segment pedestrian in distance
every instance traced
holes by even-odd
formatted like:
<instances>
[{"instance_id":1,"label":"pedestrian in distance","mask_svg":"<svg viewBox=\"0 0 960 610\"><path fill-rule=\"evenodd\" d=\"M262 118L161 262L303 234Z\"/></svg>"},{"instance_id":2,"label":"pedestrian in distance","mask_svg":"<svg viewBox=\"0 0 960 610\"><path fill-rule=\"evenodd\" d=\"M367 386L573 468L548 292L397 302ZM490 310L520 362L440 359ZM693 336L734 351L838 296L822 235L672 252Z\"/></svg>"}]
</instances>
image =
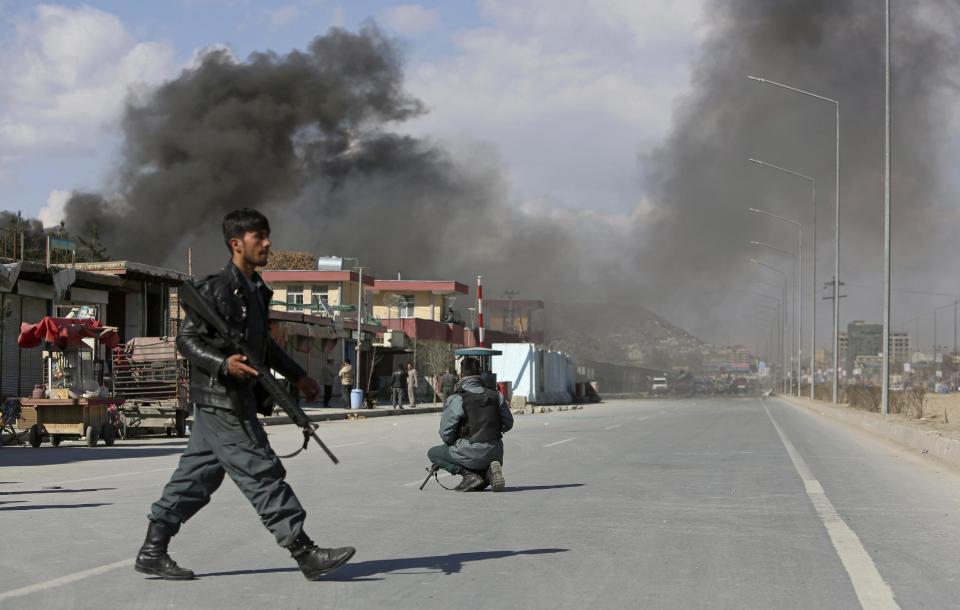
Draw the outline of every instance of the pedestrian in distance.
<instances>
[{"instance_id":1,"label":"pedestrian in distance","mask_svg":"<svg viewBox=\"0 0 960 610\"><path fill-rule=\"evenodd\" d=\"M416 391L418 387L418 373L414 368L413 363L407 363L407 388L409 403L411 408L416 407Z\"/></svg>"},{"instance_id":2,"label":"pedestrian in distance","mask_svg":"<svg viewBox=\"0 0 960 610\"><path fill-rule=\"evenodd\" d=\"M429 449L428 458L433 466L463 477L455 491L480 491L489 486L495 491L503 491L505 484L502 468L504 453L502 436L513 427L513 416L500 393L484 386L480 378L480 363L476 358L468 357L461 361L461 380L444 405L439 432L443 444Z\"/></svg>"},{"instance_id":3,"label":"pedestrian in distance","mask_svg":"<svg viewBox=\"0 0 960 610\"><path fill-rule=\"evenodd\" d=\"M316 580L347 562L355 553L354 547L320 548L304 533L305 510L285 480L286 470L272 449L256 413L269 414L270 406L259 399L264 395L257 383L258 370L248 365L244 355L225 351L228 342L209 325L193 318L191 313L184 322L176 341L179 352L190 362L190 394L194 405L194 423L187 446L160 499L152 505L146 538L135 559L135 570L167 580L190 580L195 573L179 566L167 553L170 540L190 518L207 505L227 474L235 482L280 546L288 550L307 579ZM246 347L265 364L291 380L308 401L316 398L320 387L270 338L268 312L272 293L254 269L266 265L271 244L269 221L256 210L242 209L230 212L223 218L223 237L232 257L223 270L198 282L197 289L231 329L246 338Z\"/></svg>"},{"instance_id":4,"label":"pedestrian in distance","mask_svg":"<svg viewBox=\"0 0 960 610\"><path fill-rule=\"evenodd\" d=\"M330 403L332 396L332 391L334 380L334 362L332 358L327 358L325 364L321 369L320 380L323 387L323 407L326 408L330 407Z\"/></svg>"},{"instance_id":5,"label":"pedestrian in distance","mask_svg":"<svg viewBox=\"0 0 960 610\"><path fill-rule=\"evenodd\" d=\"M450 395L452 395L455 389L458 379L453 368L451 366L444 374L441 379L441 403L445 405Z\"/></svg>"},{"instance_id":6,"label":"pedestrian in distance","mask_svg":"<svg viewBox=\"0 0 960 610\"><path fill-rule=\"evenodd\" d=\"M351 392L354 386L354 369L350 363L349 359L345 359L338 373L341 384L341 394L347 408L350 408L351 402Z\"/></svg>"},{"instance_id":7,"label":"pedestrian in distance","mask_svg":"<svg viewBox=\"0 0 960 610\"><path fill-rule=\"evenodd\" d=\"M406 374L401 365L398 364L392 374L391 379L391 394L392 404L394 409L403 409L402 403L403 401L403 393L406 382Z\"/></svg>"}]
</instances>

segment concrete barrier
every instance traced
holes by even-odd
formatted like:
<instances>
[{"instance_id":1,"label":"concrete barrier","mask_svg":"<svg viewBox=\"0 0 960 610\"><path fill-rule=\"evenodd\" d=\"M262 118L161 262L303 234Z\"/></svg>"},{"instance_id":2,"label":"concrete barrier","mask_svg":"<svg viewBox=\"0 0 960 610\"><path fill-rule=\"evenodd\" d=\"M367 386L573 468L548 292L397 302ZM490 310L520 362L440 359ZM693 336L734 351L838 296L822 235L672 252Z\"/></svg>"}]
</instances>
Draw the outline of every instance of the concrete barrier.
<instances>
[{"instance_id":1,"label":"concrete barrier","mask_svg":"<svg viewBox=\"0 0 960 610\"><path fill-rule=\"evenodd\" d=\"M879 414L849 407L837 406L823 402L780 395L776 397L783 401L863 430L912 450L928 454L953 467L960 469L960 440L942 436L939 432L886 419Z\"/></svg>"}]
</instances>

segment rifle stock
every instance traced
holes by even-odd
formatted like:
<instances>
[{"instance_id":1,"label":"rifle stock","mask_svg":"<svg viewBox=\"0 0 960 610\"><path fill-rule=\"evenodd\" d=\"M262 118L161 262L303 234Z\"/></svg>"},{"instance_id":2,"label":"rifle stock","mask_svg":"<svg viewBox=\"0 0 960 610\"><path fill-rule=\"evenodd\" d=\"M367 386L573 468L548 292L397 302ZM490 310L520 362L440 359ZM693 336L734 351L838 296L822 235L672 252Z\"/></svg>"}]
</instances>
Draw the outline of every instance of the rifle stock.
<instances>
[{"instance_id":1,"label":"rifle stock","mask_svg":"<svg viewBox=\"0 0 960 610\"><path fill-rule=\"evenodd\" d=\"M316 434L307 415L300 406L298 400L284 389L268 368L259 359L258 355L251 352L239 334L231 330L213 306L199 292L192 282L186 281L178 288L178 297L188 314L193 316L196 322L202 322L208 325L227 342L229 349L245 356L248 365L255 369L258 375L256 380L282 410L290 417L293 422L304 430L304 434L313 438L335 465L340 462Z\"/></svg>"}]
</instances>

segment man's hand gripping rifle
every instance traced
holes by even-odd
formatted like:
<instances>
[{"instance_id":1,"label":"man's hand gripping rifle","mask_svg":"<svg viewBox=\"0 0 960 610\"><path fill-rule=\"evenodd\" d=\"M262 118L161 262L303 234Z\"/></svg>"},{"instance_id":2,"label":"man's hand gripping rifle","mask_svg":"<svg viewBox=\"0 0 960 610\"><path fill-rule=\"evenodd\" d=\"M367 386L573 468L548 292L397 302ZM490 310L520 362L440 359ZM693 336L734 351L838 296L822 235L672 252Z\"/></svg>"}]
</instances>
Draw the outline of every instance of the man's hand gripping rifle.
<instances>
[{"instance_id":1,"label":"man's hand gripping rifle","mask_svg":"<svg viewBox=\"0 0 960 610\"><path fill-rule=\"evenodd\" d=\"M340 462L337 458L316 434L314 428L306 414L300 406L298 399L287 392L257 356L250 351L239 333L231 330L215 309L198 291L191 281L186 281L179 287L178 294L179 300L189 314L193 315L195 320L210 326L226 342L229 349L246 357L246 363L257 371L257 381L261 386L291 419L297 425L303 429L304 443L300 451L305 450L312 437L336 465Z\"/></svg>"}]
</instances>

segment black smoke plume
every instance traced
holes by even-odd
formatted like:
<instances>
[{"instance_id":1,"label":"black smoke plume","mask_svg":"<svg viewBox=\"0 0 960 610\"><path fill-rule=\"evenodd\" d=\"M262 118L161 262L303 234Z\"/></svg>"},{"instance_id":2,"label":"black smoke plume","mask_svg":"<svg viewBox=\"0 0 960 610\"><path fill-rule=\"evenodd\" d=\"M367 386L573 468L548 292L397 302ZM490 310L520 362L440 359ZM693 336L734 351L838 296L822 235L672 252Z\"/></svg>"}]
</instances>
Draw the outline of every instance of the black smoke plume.
<instances>
[{"instance_id":1,"label":"black smoke plume","mask_svg":"<svg viewBox=\"0 0 960 610\"><path fill-rule=\"evenodd\" d=\"M661 218L652 230L640 232L636 259L647 302L693 332L730 341L763 342L753 303L770 303L745 292L778 293L753 279L778 284L782 278L749 262L752 256L787 270L791 260L774 251L747 244L754 239L788 250L797 249L795 228L746 211L753 206L805 223L805 324L809 324L809 276L812 237L809 183L747 162L755 157L813 177L817 180L817 283L827 282L833 276L834 162L834 105L748 80L747 75L766 77L840 101L841 276L848 284L840 318L880 321L881 291L862 287L881 285L883 234L883 3L872 0L718 0L707 7L710 26L692 74L692 90L676 106L671 136L645 160L650 196ZM950 0L934 0L921 3L893 3L893 121L894 283L902 288L931 288L940 284L932 270L944 263L937 251L954 240L952 232L938 229L944 220L958 217L942 179L958 75L960 4ZM819 341L827 343L831 305L818 299ZM923 305L899 297L895 321Z\"/></svg>"},{"instance_id":2,"label":"black smoke plume","mask_svg":"<svg viewBox=\"0 0 960 610\"><path fill-rule=\"evenodd\" d=\"M433 143L397 133L395 127L426 109L403 91L402 61L396 45L371 24L355 34L337 28L311 42L308 50L285 54L257 53L241 63L222 50L205 55L199 65L158 88L146 102L130 102L123 123L126 147L115 195L77 194L66 205L66 227L75 234L87 234L93 225L112 256L184 268L187 248L193 248L194 271L211 271L228 257L218 232L223 213L239 207L258 207L271 219L276 247L357 257L376 273L390 278L397 270L420 277L451 278L469 282L475 274L485 273L501 286L520 281L525 290L559 292L576 279L578 248L565 229L546 220L528 218L507 205L507 192L494 158L479 153L464 162Z\"/></svg>"}]
</instances>

